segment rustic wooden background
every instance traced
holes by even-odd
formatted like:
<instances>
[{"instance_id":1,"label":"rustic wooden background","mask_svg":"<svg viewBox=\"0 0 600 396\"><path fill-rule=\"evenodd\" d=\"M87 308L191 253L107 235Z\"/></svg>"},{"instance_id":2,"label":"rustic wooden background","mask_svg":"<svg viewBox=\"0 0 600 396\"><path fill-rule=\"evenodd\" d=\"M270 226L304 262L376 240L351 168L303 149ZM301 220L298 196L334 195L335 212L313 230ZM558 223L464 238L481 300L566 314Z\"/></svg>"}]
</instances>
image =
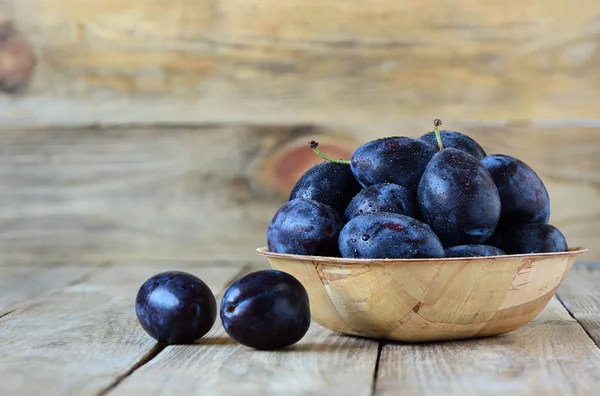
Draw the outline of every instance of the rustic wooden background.
<instances>
[{"instance_id":1,"label":"rustic wooden background","mask_svg":"<svg viewBox=\"0 0 600 396\"><path fill-rule=\"evenodd\" d=\"M588 258L599 258L600 216L600 2L588 0L573 3L548 0L515 1L467 0L448 1L334 0L0 0L0 260L9 262L71 259L83 263L99 260L259 260L252 250L263 244L266 225L299 175L318 160L304 147L314 137L336 156L348 156L358 144L385 135L419 136L430 129L433 118L443 118L446 127L469 133L491 153L500 152L518 156L535 168L547 183L553 206L551 221L565 232L571 244L593 248Z\"/></svg>"}]
</instances>

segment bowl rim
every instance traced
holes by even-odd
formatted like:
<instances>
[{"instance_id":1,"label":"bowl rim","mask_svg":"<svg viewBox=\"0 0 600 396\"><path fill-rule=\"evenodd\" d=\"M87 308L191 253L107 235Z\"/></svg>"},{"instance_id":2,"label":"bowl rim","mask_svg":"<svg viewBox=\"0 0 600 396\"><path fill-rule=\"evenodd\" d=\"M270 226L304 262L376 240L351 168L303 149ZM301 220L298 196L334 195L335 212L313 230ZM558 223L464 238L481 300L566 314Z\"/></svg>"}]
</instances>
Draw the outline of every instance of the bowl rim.
<instances>
[{"instance_id":1,"label":"bowl rim","mask_svg":"<svg viewBox=\"0 0 600 396\"><path fill-rule=\"evenodd\" d=\"M350 258L319 256L314 256L291 254L270 252L267 247L261 247L256 249L257 253L262 256L292 260L320 262L348 264L383 263L413 263L417 262L426 263L437 263L451 261L497 260L522 259L530 259L571 256L587 253L590 249L583 247L571 247L565 252L542 253L524 254L518 254L498 256L464 257L442 258L390 258L386 259Z\"/></svg>"}]
</instances>

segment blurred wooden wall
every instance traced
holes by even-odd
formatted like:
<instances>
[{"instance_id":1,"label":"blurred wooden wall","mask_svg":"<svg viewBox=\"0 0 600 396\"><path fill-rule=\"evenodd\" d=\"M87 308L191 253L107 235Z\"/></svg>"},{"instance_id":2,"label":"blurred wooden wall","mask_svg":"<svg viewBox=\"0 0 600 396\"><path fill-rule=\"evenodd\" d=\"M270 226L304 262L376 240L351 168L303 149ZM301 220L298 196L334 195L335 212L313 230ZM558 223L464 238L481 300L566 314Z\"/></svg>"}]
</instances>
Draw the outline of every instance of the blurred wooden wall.
<instances>
[{"instance_id":1,"label":"blurred wooden wall","mask_svg":"<svg viewBox=\"0 0 600 396\"><path fill-rule=\"evenodd\" d=\"M551 0L514 1L468 0L445 1L269 0L0 0L0 257L1 261L78 258L82 261L119 258L153 259L256 260L253 249L264 244L265 227L298 176L317 161L304 145L315 137L337 156L348 156L358 144L385 135L419 136L430 129L433 118L443 118L446 127L468 133L492 153L500 152L518 156L537 170L548 184L553 208L551 222L563 229L571 245L584 245L593 249L592 257L599 257L600 221L600 3L596 1L559 2Z\"/></svg>"}]
</instances>

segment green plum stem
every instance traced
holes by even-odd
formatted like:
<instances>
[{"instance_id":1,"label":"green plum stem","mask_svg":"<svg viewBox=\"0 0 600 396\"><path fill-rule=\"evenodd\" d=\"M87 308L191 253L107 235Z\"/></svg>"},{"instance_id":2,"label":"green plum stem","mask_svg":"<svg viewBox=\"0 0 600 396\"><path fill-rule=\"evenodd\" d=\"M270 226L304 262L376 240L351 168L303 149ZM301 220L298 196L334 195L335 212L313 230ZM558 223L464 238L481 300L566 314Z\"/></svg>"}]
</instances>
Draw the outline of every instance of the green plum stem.
<instances>
[{"instance_id":1,"label":"green plum stem","mask_svg":"<svg viewBox=\"0 0 600 396\"><path fill-rule=\"evenodd\" d=\"M440 119L436 119L435 121L434 119L434 130L436 137L437 141L440 151L444 149L439 128L442 124L442 122Z\"/></svg>"},{"instance_id":2,"label":"green plum stem","mask_svg":"<svg viewBox=\"0 0 600 396\"><path fill-rule=\"evenodd\" d=\"M330 162L348 165L350 165L350 161L348 160L337 159L330 157L322 152L319 148L318 146L318 142L314 141L309 142L311 148L317 155L326 160Z\"/></svg>"}]
</instances>

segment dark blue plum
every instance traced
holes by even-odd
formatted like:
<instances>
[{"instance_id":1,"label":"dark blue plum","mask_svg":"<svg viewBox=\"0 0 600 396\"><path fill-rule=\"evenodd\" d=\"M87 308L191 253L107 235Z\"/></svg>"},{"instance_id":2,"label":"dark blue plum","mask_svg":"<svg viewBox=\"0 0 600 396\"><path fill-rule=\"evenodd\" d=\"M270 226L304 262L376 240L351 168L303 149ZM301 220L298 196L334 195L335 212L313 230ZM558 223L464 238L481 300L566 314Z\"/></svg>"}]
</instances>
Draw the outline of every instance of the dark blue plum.
<instances>
[{"instance_id":1,"label":"dark blue plum","mask_svg":"<svg viewBox=\"0 0 600 396\"><path fill-rule=\"evenodd\" d=\"M369 142L356 149L351 158L351 167L355 177L364 187L382 183L391 183L400 185L410 190L415 190L427 165L436 152L436 148L421 140L408 137L389 137Z\"/></svg>"},{"instance_id":2,"label":"dark blue plum","mask_svg":"<svg viewBox=\"0 0 600 396\"><path fill-rule=\"evenodd\" d=\"M442 142L444 148L454 148L469 154L480 160L487 156L483 148L474 140L468 136L458 132L452 131L442 130L440 131ZM420 139L438 148L438 144L434 130L420 137Z\"/></svg>"},{"instance_id":3,"label":"dark blue plum","mask_svg":"<svg viewBox=\"0 0 600 396\"><path fill-rule=\"evenodd\" d=\"M283 348L296 343L307 333L311 320L308 294L302 284L292 275L276 270L264 270L248 274L235 281L227 290L221 302L220 315L224 328L231 338L239 343L253 348L262 350Z\"/></svg>"},{"instance_id":4,"label":"dark blue plum","mask_svg":"<svg viewBox=\"0 0 600 396\"><path fill-rule=\"evenodd\" d=\"M340 234L339 243L342 257L351 258L439 258L444 257L444 250L438 238L428 225L409 217L403 215L387 213L374 214L355 217L347 223Z\"/></svg>"},{"instance_id":5,"label":"dark blue plum","mask_svg":"<svg viewBox=\"0 0 600 396\"><path fill-rule=\"evenodd\" d=\"M499 194L493 179L481 162L471 155L457 149L449 148L443 150L436 154L426 168L418 188L418 202L423 218L431 227L446 247L468 244L484 244L494 232L500 219L501 204Z\"/></svg>"},{"instance_id":6,"label":"dark blue plum","mask_svg":"<svg viewBox=\"0 0 600 396\"><path fill-rule=\"evenodd\" d=\"M345 219L348 221L357 216L384 212L401 214L415 218L419 218L419 209L416 200L416 195L414 191L410 191L403 187L395 184L387 183L383 183L370 186L363 190L354 197L348 206L345 212Z\"/></svg>"},{"instance_id":7,"label":"dark blue plum","mask_svg":"<svg viewBox=\"0 0 600 396\"><path fill-rule=\"evenodd\" d=\"M331 207L312 200L296 199L286 203L277 211L270 224L267 231L267 237L268 247L270 252L319 256L339 256L339 252L337 240L340 231L343 226L343 222L336 211Z\"/></svg>"},{"instance_id":8,"label":"dark blue plum","mask_svg":"<svg viewBox=\"0 0 600 396\"><path fill-rule=\"evenodd\" d=\"M206 334L212 327L216 319L217 307L215 298L209 287L201 280L195 276L188 273L177 271L170 271L157 274L150 278L142 285L137 294L136 303L136 311L137 317L142 327L150 336L163 343L170 344L185 344L192 343Z\"/></svg>"},{"instance_id":9,"label":"dark blue plum","mask_svg":"<svg viewBox=\"0 0 600 396\"><path fill-rule=\"evenodd\" d=\"M533 224L524 224L502 228L487 242L503 250L508 254L525 254L542 253L563 252L568 250L568 245L566 239L561 231L557 228L549 224L531 223Z\"/></svg>"},{"instance_id":10,"label":"dark blue plum","mask_svg":"<svg viewBox=\"0 0 600 396\"><path fill-rule=\"evenodd\" d=\"M361 186L355 178L351 170L349 165L330 162L324 162L313 167L306 172L298 181L292 190L290 196L290 200L297 199L310 199L332 207L342 216L346 208L351 199L361 190Z\"/></svg>"},{"instance_id":11,"label":"dark blue plum","mask_svg":"<svg viewBox=\"0 0 600 396\"><path fill-rule=\"evenodd\" d=\"M499 192L502 204L500 224L506 226L528 223L539 223L544 224L548 223L550 216L550 198L545 186L540 177L528 165L516 158L505 155L492 155L483 159L482 163L490 173L495 182Z\"/></svg>"},{"instance_id":12,"label":"dark blue plum","mask_svg":"<svg viewBox=\"0 0 600 396\"><path fill-rule=\"evenodd\" d=\"M492 246L486 245L460 245L447 249L445 252L446 257L478 257L499 256L507 254L500 249Z\"/></svg>"}]
</instances>

